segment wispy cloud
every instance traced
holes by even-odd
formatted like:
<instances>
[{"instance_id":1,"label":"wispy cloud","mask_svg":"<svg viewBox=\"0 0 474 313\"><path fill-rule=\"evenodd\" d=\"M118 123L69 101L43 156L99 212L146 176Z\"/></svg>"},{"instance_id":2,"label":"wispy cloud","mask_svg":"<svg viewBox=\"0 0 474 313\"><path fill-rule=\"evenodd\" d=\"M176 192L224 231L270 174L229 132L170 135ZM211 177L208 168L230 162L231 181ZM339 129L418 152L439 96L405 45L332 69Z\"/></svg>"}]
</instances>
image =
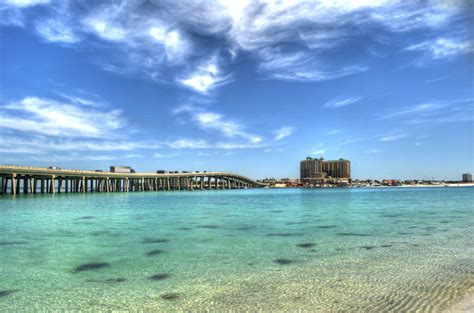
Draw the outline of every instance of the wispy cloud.
<instances>
[{"instance_id":1,"label":"wispy cloud","mask_svg":"<svg viewBox=\"0 0 474 313\"><path fill-rule=\"evenodd\" d=\"M53 138L42 136L28 136L23 138L16 136L3 136L0 140L0 145L1 145L10 149L21 147L29 149L34 153L42 152L44 153L48 152L85 151L132 151L138 148L154 148L150 143L145 143L133 141L118 141L104 140L68 138Z\"/></svg>"},{"instance_id":2,"label":"wispy cloud","mask_svg":"<svg viewBox=\"0 0 474 313\"><path fill-rule=\"evenodd\" d=\"M176 153L169 153L165 154L161 153L154 153L153 156L155 158L161 159L166 158L174 158L179 156L182 154Z\"/></svg>"},{"instance_id":3,"label":"wispy cloud","mask_svg":"<svg viewBox=\"0 0 474 313\"><path fill-rule=\"evenodd\" d=\"M461 54L469 53L474 51L474 46L472 40L466 40L451 38L447 38L441 37L434 40L426 41L416 44L407 47L406 50L411 51L423 51L427 53L434 59L439 59L446 58L454 56Z\"/></svg>"},{"instance_id":4,"label":"wispy cloud","mask_svg":"<svg viewBox=\"0 0 474 313\"><path fill-rule=\"evenodd\" d=\"M294 81L323 81L336 79L351 75L357 74L368 70L368 67L356 65L350 66L332 70L333 71L327 71L307 68L295 69L288 69L288 71L284 72L273 73L271 76L278 79Z\"/></svg>"},{"instance_id":5,"label":"wispy cloud","mask_svg":"<svg viewBox=\"0 0 474 313\"><path fill-rule=\"evenodd\" d=\"M99 99L97 99L98 97L94 95L94 99L89 99L82 96L77 96L72 94L68 94L63 92L57 92L58 95L71 103L84 106L89 106L95 108L100 108L105 106L105 104Z\"/></svg>"},{"instance_id":6,"label":"wispy cloud","mask_svg":"<svg viewBox=\"0 0 474 313\"><path fill-rule=\"evenodd\" d=\"M295 128L293 127L286 126L274 131L275 136L274 137L274 141L280 141L289 136L295 131Z\"/></svg>"},{"instance_id":7,"label":"wispy cloud","mask_svg":"<svg viewBox=\"0 0 474 313\"><path fill-rule=\"evenodd\" d=\"M324 102L324 107L329 108L339 108L351 105L352 104L356 103L363 99L363 97L355 96L354 97L344 98L343 99L339 98L331 100L325 103Z\"/></svg>"},{"instance_id":8,"label":"wispy cloud","mask_svg":"<svg viewBox=\"0 0 474 313\"><path fill-rule=\"evenodd\" d=\"M216 56L207 62L198 66L195 70L181 78L178 79L178 82L184 86L193 89L193 90L203 94L207 94L211 90L218 86L220 86L230 82L231 80L231 75L224 75L219 67Z\"/></svg>"},{"instance_id":9,"label":"wispy cloud","mask_svg":"<svg viewBox=\"0 0 474 313\"><path fill-rule=\"evenodd\" d=\"M244 130L244 126L236 121L227 119L223 115L213 112L206 111L192 106L186 105L172 111L176 114L186 113L190 115L192 121L196 123L201 129L208 130L217 130L222 134L228 137L239 137L244 139L252 144L256 144L261 143L263 139L261 136L249 133Z\"/></svg>"},{"instance_id":10,"label":"wispy cloud","mask_svg":"<svg viewBox=\"0 0 474 313\"><path fill-rule=\"evenodd\" d=\"M431 111L440 109L443 105L435 103L424 103L412 106L403 108L402 109L392 113L386 114L383 116L379 118L382 119L389 119L404 116L408 116L406 115L412 116L412 114L417 113Z\"/></svg>"},{"instance_id":11,"label":"wispy cloud","mask_svg":"<svg viewBox=\"0 0 474 313\"><path fill-rule=\"evenodd\" d=\"M456 99L440 100L404 107L394 112L388 113L378 119L383 120L389 119L406 124L422 124L431 125L440 123L459 122L474 120L473 114L474 106L474 98L462 98Z\"/></svg>"},{"instance_id":12,"label":"wispy cloud","mask_svg":"<svg viewBox=\"0 0 474 313\"><path fill-rule=\"evenodd\" d=\"M387 142L395 141L401 139L408 137L408 134L406 133L401 132L397 132L395 133L389 134L380 138L380 141Z\"/></svg>"},{"instance_id":13,"label":"wispy cloud","mask_svg":"<svg viewBox=\"0 0 474 313\"><path fill-rule=\"evenodd\" d=\"M372 149L367 150L367 153L372 154L378 154L384 152L380 149L376 148L372 148Z\"/></svg>"},{"instance_id":14,"label":"wispy cloud","mask_svg":"<svg viewBox=\"0 0 474 313\"><path fill-rule=\"evenodd\" d=\"M37 5L50 3L50 0L4 0L4 3L8 5L17 7L24 8L33 6Z\"/></svg>"},{"instance_id":15,"label":"wispy cloud","mask_svg":"<svg viewBox=\"0 0 474 313\"><path fill-rule=\"evenodd\" d=\"M183 138L170 142L163 142L162 144L167 147L175 149L220 149L224 150L243 149L251 149L262 148L267 145L261 144L244 143L226 142L216 142L212 143L204 139L194 139Z\"/></svg>"},{"instance_id":16,"label":"wispy cloud","mask_svg":"<svg viewBox=\"0 0 474 313\"><path fill-rule=\"evenodd\" d=\"M392 32L402 32L428 28L436 30L442 28L465 11L462 1L454 1L430 3L420 0L407 2L387 0L377 1L238 1L197 2L181 1L167 1L158 3L151 1L95 1L88 3L86 11L81 3L72 1L23 0L5 0L0 6L4 23L34 28L37 34L46 40L71 46L80 44L86 46L100 42L96 47L110 49L112 57L102 62L95 62L105 69L123 75L136 71L157 82L173 81L203 95L231 81L232 75L224 70L243 53L256 59L257 69L264 77L294 81L321 81L335 79L367 71L367 66L360 64L342 64L330 61L324 52L346 44L353 37L377 27L383 27ZM472 47L467 42L448 38L440 38L431 42L424 42L408 47L409 50L427 50L435 59L472 51ZM40 4L42 10L33 15L28 15L28 23L24 23L24 13ZM219 57L219 61L207 59L210 55ZM194 68L189 68L187 64L196 64ZM288 43L292 43L290 50Z\"/></svg>"},{"instance_id":17,"label":"wispy cloud","mask_svg":"<svg viewBox=\"0 0 474 313\"><path fill-rule=\"evenodd\" d=\"M33 97L28 97L19 101L10 103L0 107L0 128L13 129L17 131L55 136L72 137L111 137L114 132L124 126L124 121L119 110L103 111L96 109L86 108L70 103L66 103L45 99Z\"/></svg>"},{"instance_id":18,"label":"wispy cloud","mask_svg":"<svg viewBox=\"0 0 474 313\"><path fill-rule=\"evenodd\" d=\"M318 149L320 150L316 150L311 153L314 155L322 155L327 151L324 149Z\"/></svg>"},{"instance_id":19,"label":"wispy cloud","mask_svg":"<svg viewBox=\"0 0 474 313\"><path fill-rule=\"evenodd\" d=\"M335 79L360 73L369 69L365 66L355 65L336 68L328 68L328 66L324 66L315 60L313 55L309 52L295 51L288 52L273 48L267 48L257 52L261 61L259 68L261 72L270 77L278 79L294 81L322 81Z\"/></svg>"},{"instance_id":20,"label":"wispy cloud","mask_svg":"<svg viewBox=\"0 0 474 313\"><path fill-rule=\"evenodd\" d=\"M337 129L333 129L335 130L331 130L326 133L329 135L336 135L341 133L341 130Z\"/></svg>"},{"instance_id":21,"label":"wispy cloud","mask_svg":"<svg viewBox=\"0 0 474 313\"><path fill-rule=\"evenodd\" d=\"M450 77L448 76L440 76L442 77L432 78L434 79L429 79L425 80L425 83L433 83L441 81L446 79Z\"/></svg>"},{"instance_id":22,"label":"wispy cloud","mask_svg":"<svg viewBox=\"0 0 474 313\"><path fill-rule=\"evenodd\" d=\"M63 19L53 17L38 21L36 24L36 31L41 37L47 41L52 42L57 42L69 44L73 44L78 42L81 40L79 35L75 32L73 28L68 25Z\"/></svg>"}]
</instances>

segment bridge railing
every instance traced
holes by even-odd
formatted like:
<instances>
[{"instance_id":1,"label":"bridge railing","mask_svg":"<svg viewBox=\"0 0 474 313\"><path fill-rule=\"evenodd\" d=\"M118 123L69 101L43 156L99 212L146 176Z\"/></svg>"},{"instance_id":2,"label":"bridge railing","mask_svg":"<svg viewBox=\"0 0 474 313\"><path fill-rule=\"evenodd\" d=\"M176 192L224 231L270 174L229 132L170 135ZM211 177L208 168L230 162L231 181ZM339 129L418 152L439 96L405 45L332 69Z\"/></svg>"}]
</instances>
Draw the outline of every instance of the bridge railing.
<instances>
[{"instance_id":1,"label":"bridge railing","mask_svg":"<svg viewBox=\"0 0 474 313\"><path fill-rule=\"evenodd\" d=\"M140 173L124 173L105 171L97 171L74 169L68 169L56 168L56 169L44 167L22 166L16 165L0 164L0 173L2 169L10 171L17 171L20 175L22 171L27 172L38 172L42 174L61 175L65 175L69 174L74 175L78 175L82 174L85 176L111 176L115 177L119 176L136 177L146 176L171 177L194 176L223 176L232 177L256 185L265 186L265 184L259 183L247 177L237 174L229 172L201 172L179 173L160 173L160 174L151 172L147 173L146 172Z\"/></svg>"}]
</instances>

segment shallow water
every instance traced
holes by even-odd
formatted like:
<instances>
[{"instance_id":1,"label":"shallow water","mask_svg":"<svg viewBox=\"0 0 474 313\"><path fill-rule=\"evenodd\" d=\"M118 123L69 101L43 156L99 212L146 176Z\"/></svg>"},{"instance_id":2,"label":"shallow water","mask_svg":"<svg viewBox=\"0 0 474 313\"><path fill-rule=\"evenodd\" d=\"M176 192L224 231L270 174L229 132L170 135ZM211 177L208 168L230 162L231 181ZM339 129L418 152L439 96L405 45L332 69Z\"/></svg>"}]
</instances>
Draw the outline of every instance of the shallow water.
<instances>
[{"instance_id":1,"label":"shallow water","mask_svg":"<svg viewBox=\"0 0 474 313\"><path fill-rule=\"evenodd\" d=\"M262 189L248 190L95 194L0 196L0 310L103 310L132 309L155 310L185 309L200 310L261 310L382 311L442 311L474 291L474 238L472 224L474 209L474 187L458 188L435 188L331 189L309 190L296 189L274 190Z\"/></svg>"}]
</instances>

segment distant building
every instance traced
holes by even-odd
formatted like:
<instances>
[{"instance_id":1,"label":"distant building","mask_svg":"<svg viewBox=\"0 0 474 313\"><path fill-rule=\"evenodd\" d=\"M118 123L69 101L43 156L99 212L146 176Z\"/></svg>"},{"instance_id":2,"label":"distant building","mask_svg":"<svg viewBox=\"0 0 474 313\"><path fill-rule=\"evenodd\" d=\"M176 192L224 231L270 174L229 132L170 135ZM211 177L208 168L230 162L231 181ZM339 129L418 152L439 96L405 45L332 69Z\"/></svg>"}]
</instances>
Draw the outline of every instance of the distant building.
<instances>
[{"instance_id":1,"label":"distant building","mask_svg":"<svg viewBox=\"0 0 474 313\"><path fill-rule=\"evenodd\" d=\"M133 173L135 172L131 167L125 166L110 166L110 172L121 173Z\"/></svg>"},{"instance_id":2,"label":"distant building","mask_svg":"<svg viewBox=\"0 0 474 313\"><path fill-rule=\"evenodd\" d=\"M350 163L350 162L351 161L340 158L339 160L335 160L323 161L323 172L327 174L329 176L335 178L347 178L347 179L351 178Z\"/></svg>"},{"instance_id":3,"label":"distant building","mask_svg":"<svg viewBox=\"0 0 474 313\"><path fill-rule=\"evenodd\" d=\"M279 180L283 183L299 183L300 181L300 179L298 178L282 178Z\"/></svg>"},{"instance_id":4,"label":"distant building","mask_svg":"<svg viewBox=\"0 0 474 313\"><path fill-rule=\"evenodd\" d=\"M463 174L462 175L462 181L465 182L473 182L472 175L471 173L465 173Z\"/></svg>"},{"instance_id":5,"label":"distant building","mask_svg":"<svg viewBox=\"0 0 474 313\"><path fill-rule=\"evenodd\" d=\"M307 157L306 159L300 162L300 176L301 180L319 180L323 181L326 179L351 179L350 161L345 159L333 160L325 160L321 157L322 158L315 158Z\"/></svg>"}]
</instances>

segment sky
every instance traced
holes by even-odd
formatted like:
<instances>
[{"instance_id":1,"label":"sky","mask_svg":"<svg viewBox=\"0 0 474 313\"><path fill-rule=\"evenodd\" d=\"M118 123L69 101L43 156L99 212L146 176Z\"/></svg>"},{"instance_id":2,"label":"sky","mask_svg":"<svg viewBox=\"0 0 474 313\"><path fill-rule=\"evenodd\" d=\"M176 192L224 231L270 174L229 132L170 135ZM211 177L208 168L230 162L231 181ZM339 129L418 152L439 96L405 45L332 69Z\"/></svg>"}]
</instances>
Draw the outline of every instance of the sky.
<instances>
[{"instance_id":1,"label":"sky","mask_svg":"<svg viewBox=\"0 0 474 313\"><path fill-rule=\"evenodd\" d=\"M308 156L351 160L352 178L437 179L460 179L462 173L474 171L474 6L468 1L322 0L318 1L144 1L0 0L0 163L8 164L86 169L108 169L109 165L130 165L138 171L173 170L213 170L234 172L254 178L299 176L299 161Z\"/></svg>"}]
</instances>

